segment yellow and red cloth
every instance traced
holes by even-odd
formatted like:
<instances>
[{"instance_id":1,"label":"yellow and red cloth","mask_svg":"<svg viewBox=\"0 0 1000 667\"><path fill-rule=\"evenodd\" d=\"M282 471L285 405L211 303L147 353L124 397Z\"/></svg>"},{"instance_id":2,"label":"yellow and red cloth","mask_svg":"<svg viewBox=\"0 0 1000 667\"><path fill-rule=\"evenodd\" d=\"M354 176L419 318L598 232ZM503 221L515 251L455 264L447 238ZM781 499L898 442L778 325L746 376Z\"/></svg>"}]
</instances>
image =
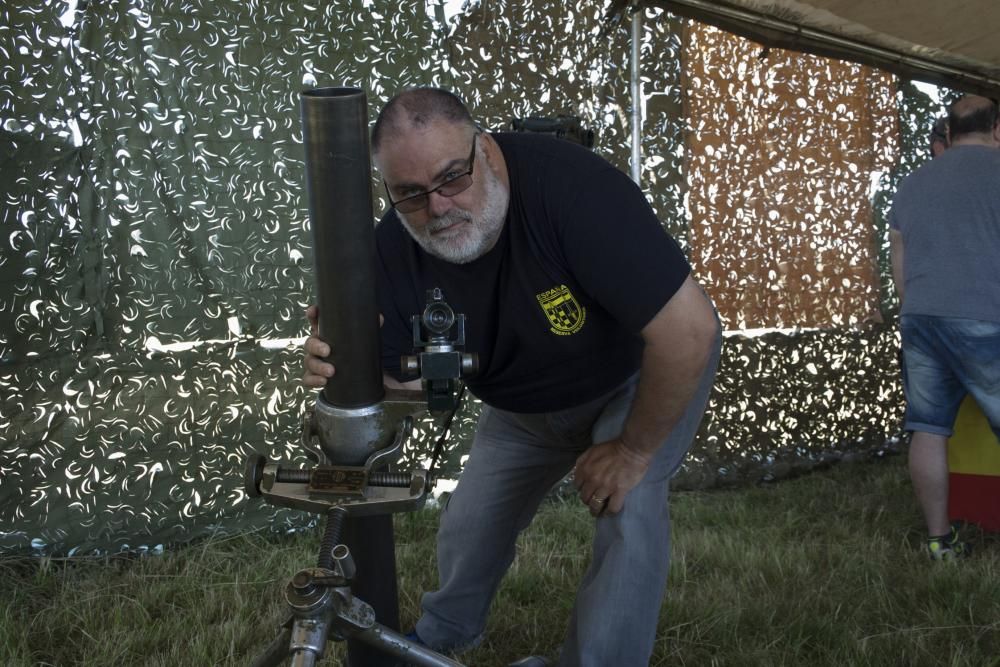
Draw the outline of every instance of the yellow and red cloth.
<instances>
[{"instance_id":1,"label":"yellow and red cloth","mask_svg":"<svg viewBox=\"0 0 1000 667\"><path fill-rule=\"evenodd\" d=\"M949 515L952 520L961 520L974 523L988 531L1000 531L1000 444L978 406L971 397L967 397L961 407L956 420L954 435L950 438L948 449L949 479Z\"/></svg>"}]
</instances>

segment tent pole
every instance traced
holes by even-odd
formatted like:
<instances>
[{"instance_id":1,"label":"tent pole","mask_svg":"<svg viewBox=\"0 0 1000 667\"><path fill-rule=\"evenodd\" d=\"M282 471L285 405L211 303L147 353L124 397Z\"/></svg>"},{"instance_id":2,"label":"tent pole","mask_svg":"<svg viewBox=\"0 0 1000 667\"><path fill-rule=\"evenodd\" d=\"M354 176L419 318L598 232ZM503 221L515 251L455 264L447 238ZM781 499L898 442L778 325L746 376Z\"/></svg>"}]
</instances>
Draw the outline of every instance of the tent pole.
<instances>
[{"instance_id":1,"label":"tent pole","mask_svg":"<svg viewBox=\"0 0 1000 667\"><path fill-rule=\"evenodd\" d=\"M641 161L642 153L641 149L642 129L642 93L640 77L640 47L642 31L642 20L643 10L637 3L631 6L631 52L630 83L631 105L631 177L636 183L641 185Z\"/></svg>"}]
</instances>

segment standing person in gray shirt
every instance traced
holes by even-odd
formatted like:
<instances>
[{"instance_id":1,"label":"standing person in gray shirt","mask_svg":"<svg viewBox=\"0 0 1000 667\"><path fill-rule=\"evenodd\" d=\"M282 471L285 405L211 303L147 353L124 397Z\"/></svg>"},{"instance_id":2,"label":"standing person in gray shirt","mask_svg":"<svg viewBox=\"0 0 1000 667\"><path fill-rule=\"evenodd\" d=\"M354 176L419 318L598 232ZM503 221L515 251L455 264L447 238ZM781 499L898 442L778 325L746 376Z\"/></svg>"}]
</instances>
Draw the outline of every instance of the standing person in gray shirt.
<instances>
[{"instance_id":1,"label":"standing person in gray shirt","mask_svg":"<svg viewBox=\"0 0 1000 667\"><path fill-rule=\"evenodd\" d=\"M958 540L948 516L948 469L946 447L961 402L968 393L976 399L993 430L1000 438L1000 270L1000 134L1000 116L996 100L970 95L953 103L948 116L949 149L908 176L897 191L890 218L890 238L893 276L900 298L904 388L907 404L904 428L913 433L909 457L910 476L928 529L927 549L932 559L941 560L968 555L969 546Z\"/></svg>"}]
</instances>

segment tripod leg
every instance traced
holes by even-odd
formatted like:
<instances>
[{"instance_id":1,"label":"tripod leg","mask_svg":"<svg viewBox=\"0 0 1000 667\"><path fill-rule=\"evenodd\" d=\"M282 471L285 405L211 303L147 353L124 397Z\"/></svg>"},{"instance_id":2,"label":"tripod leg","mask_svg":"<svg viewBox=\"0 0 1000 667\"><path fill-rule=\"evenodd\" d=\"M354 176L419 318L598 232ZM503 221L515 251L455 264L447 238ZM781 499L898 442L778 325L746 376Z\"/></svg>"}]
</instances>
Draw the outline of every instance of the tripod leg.
<instances>
[{"instance_id":1,"label":"tripod leg","mask_svg":"<svg viewBox=\"0 0 1000 667\"><path fill-rule=\"evenodd\" d=\"M279 636L270 643L262 654L256 658L250 667L277 667L288 657L290 652L291 627L284 627Z\"/></svg>"},{"instance_id":2,"label":"tripod leg","mask_svg":"<svg viewBox=\"0 0 1000 667\"><path fill-rule=\"evenodd\" d=\"M403 659L406 665L412 667L464 667L462 664L409 640L403 635L377 623L374 626L353 636L352 639L362 642L375 649L378 654Z\"/></svg>"}]
</instances>

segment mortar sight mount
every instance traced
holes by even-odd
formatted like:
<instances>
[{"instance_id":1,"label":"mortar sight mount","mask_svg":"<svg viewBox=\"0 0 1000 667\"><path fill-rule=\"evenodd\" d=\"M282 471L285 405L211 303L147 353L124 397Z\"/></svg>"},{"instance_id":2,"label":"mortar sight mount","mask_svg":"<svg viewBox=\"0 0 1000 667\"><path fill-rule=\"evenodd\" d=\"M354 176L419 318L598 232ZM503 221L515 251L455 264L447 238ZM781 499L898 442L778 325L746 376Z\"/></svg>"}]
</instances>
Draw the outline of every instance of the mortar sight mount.
<instances>
[{"instance_id":1,"label":"mortar sight mount","mask_svg":"<svg viewBox=\"0 0 1000 667\"><path fill-rule=\"evenodd\" d=\"M413 347L417 354L402 356L401 367L404 376L421 378L426 395L428 409L433 413L449 412L455 409L457 401L455 388L459 379L471 376L478 372L478 355L460 351L465 344L465 314L455 314L438 287L426 292L427 303L421 315L411 317ZM448 336L454 329L454 338Z\"/></svg>"}]
</instances>

